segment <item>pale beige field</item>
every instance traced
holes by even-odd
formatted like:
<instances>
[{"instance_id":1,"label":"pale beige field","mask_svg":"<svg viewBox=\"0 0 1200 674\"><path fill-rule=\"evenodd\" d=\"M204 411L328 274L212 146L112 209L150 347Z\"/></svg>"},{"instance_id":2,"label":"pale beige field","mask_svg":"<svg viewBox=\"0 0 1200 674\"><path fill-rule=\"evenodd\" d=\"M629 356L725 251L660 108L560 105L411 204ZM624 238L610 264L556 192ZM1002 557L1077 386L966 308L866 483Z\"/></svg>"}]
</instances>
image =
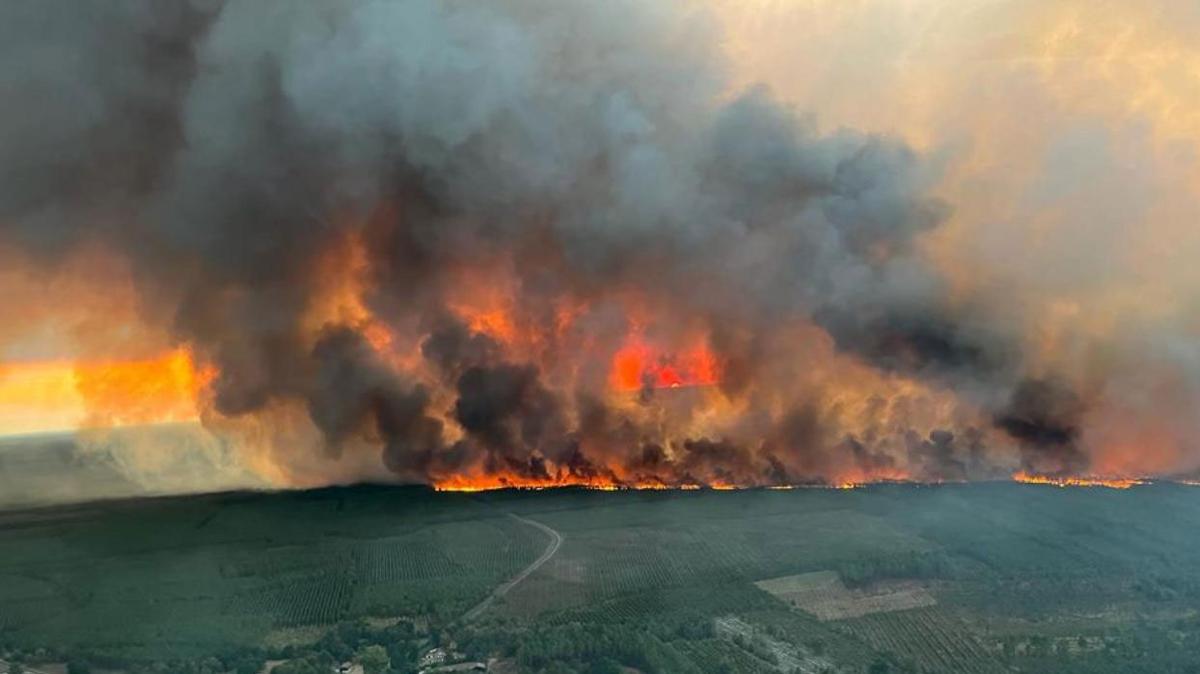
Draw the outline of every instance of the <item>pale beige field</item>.
<instances>
[{"instance_id":1,"label":"pale beige field","mask_svg":"<svg viewBox=\"0 0 1200 674\"><path fill-rule=\"evenodd\" d=\"M755 585L791 605L812 614L822 621L848 619L870 614L904 610L935 605L937 600L922 586L914 582L904 581L877 583L862 589L848 589L835 571L822 571L757 581Z\"/></svg>"}]
</instances>

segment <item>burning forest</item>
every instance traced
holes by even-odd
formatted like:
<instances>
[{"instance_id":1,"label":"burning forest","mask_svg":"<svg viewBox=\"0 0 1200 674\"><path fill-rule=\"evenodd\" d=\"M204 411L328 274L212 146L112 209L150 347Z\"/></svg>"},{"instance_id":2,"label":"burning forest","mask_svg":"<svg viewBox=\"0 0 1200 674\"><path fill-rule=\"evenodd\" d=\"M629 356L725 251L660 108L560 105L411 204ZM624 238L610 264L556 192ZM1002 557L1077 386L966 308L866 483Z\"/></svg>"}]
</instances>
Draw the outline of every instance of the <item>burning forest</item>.
<instances>
[{"instance_id":1,"label":"burning forest","mask_svg":"<svg viewBox=\"0 0 1200 674\"><path fill-rule=\"evenodd\" d=\"M0 432L70 431L100 447L110 429L168 423L189 425L214 457L213 486L232 473L274 487L386 480L465 490L503 487L710 488L1010 479L1071 486L1101 475L1118 485L1200 469L1192 410L1200 398L1195 312L1179 279L1160 282L1178 290L1150 310L1119 292L1025 274L1001 254L990 265L963 251L993 251L1029 237L981 219L959 161L904 134L821 126L792 99L735 74L721 12L690 3L426 2L226 2L9 4L0 9L1 62L5 109L0 115L0 271L6 319L0 327ZM1053 220L1092 217L1042 195L1041 238L1084 278L1096 271ZM1065 158L1045 181L1070 186L1078 166ZM1147 213L1116 222L1130 232Z\"/></svg>"}]
</instances>

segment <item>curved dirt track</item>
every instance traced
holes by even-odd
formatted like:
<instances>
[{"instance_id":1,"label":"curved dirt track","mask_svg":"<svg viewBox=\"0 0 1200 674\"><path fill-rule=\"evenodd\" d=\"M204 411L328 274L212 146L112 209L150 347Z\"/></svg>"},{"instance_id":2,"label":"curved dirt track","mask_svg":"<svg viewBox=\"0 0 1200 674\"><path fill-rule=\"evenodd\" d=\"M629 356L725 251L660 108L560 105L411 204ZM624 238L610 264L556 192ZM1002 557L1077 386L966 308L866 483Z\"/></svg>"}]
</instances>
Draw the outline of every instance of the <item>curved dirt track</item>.
<instances>
[{"instance_id":1,"label":"curved dirt track","mask_svg":"<svg viewBox=\"0 0 1200 674\"><path fill-rule=\"evenodd\" d=\"M496 599L505 595L514 587L552 558L561 545L563 538L559 532L542 523L510 513L509 516L525 524L535 527L550 536L551 540L541 555L529 565L512 578L499 586L481 602L464 614L462 618L462 622L471 622L484 612L492 603Z\"/></svg>"}]
</instances>

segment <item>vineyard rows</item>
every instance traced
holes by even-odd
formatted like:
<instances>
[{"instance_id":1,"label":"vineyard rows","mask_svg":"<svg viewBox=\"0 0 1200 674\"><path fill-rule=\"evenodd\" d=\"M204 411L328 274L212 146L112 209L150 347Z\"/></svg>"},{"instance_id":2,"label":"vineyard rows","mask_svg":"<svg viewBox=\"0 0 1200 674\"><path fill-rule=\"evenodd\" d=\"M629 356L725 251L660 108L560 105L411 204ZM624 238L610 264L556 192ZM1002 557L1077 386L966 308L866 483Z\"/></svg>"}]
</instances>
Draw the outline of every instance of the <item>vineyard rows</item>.
<instances>
[{"instance_id":1,"label":"vineyard rows","mask_svg":"<svg viewBox=\"0 0 1200 674\"><path fill-rule=\"evenodd\" d=\"M330 572L323 574L299 578L250 591L235 598L223 609L223 613L262 615L271 616L275 625L286 626L329 623L344 618L348 613L353 591L349 574Z\"/></svg>"},{"instance_id":2,"label":"vineyard rows","mask_svg":"<svg viewBox=\"0 0 1200 674\"><path fill-rule=\"evenodd\" d=\"M929 608L889 613L879 613L845 621L852 631L879 650L890 652L912 661L924 669L942 672L949 671L967 674L991 674L1004 671L1003 667L988 653L964 627L938 609Z\"/></svg>"},{"instance_id":3,"label":"vineyard rows","mask_svg":"<svg viewBox=\"0 0 1200 674\"><path fill-rule=\"evenodd\" d=\"M289 626L327 623L358 615L412 612L437 602L452 605L476 600L536 556L538 542L528 528L504 518L435 524L402 536L363 541L338 541L316 549L276 548L257 561L244 559L222 565L222 576L248 580L260 578L276 578L270 585L249 588L224 598L221 614L268 616L275 626Z\"/></svg>"},{"instance_id":4,"label":"vineyard rows","mask_svg":"<svg viewBox=\"0 0 1200 674\"><path fill-rule=\"evenodd\" d=\"M718 639L695 640L697 641L680 640L670 643L673 647L690 660L703 671L736 674L757 674L776 671L774 667L765 661L724 640Z\"/></svg>"},{"instance_id":5,"label":"vineyard rows","mask_svg":"<svg viewBox=\"0 0 1200 674\"><path fill-rule=\"evenodd\" d=\"M619 540L581 541L576 543L569 538L565 557L583 559L584 579L595 596L609 596L650 587L660 588L694 583L699 580L712 581L732 581L747 578L756 566L751 549L726 542L717 543L696 533L668 533L652 530L634 530L621 533Z\"/></svg>"}]
</instances>

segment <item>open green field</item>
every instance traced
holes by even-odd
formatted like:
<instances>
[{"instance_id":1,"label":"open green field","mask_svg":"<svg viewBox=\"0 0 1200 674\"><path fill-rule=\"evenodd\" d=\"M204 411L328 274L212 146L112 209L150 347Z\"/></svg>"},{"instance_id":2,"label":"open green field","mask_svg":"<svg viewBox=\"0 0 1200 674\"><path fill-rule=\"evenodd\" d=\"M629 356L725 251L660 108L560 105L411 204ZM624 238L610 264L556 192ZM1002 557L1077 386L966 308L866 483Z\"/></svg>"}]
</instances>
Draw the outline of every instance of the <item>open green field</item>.
<instances>
[{"instance_id":1,"label":"open green field","mask_svg":"<svg viewBox=\"0 0 1200 674\"><path fill-rule=\"evenodd\" d=\"M939 486L884 485L852 490L641 492L548 491L441 494L418 488L363 487L276 494L235 494L119 502L0 513L0 644L32 664L82 660L116 671L254 671L267 660L289 661L280 671L303 671L301 664L351 659L372 643L387 649L394 672L417 671L420 655L440 646L453 659L487 662L497 671L787 672L1200 672L1200 488L1163 483L1118 490L995 483ZM535 569L468 619L471 608L533 564ZM531 520L562 537L556 549L550 535Z\"/></svg>"}]
</instances>

